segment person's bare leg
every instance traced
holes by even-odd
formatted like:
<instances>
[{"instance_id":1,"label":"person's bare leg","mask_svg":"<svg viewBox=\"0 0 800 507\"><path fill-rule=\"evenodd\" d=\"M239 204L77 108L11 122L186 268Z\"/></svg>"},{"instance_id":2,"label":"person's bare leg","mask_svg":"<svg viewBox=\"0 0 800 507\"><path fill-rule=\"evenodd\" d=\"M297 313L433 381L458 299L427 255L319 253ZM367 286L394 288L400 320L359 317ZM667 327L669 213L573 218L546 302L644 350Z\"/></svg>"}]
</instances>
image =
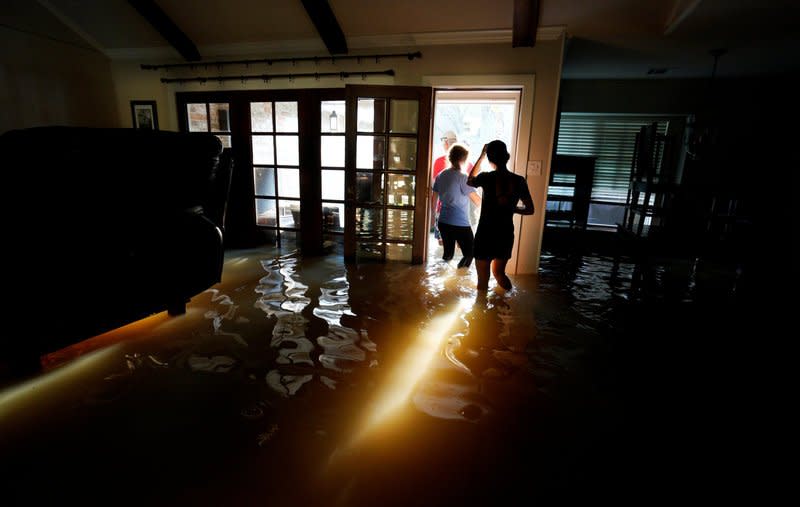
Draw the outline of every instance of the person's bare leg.
<instances>
[{"instance_id":1,"label":"person's bare leg","mask_svg":"<svg viewBox=\"0 0 800 507\"><path fill-rule=\"evenodd\" d=\"M493 275L499 286L508 291L512 290L512 285L510 280L505 273L505 268L507 263L507 259L494 259L491 264L492 271Z\"/></svg>"},{"instance_id":2,"label":"person's bare leg","mask_svg":"<svg viewBox=\"0 0 800 507\"><path fill-rule=\"evenodd\" d=\"M488 289L488 285L490 268L490 261L482 259L475 259L477 275L478 276L477 289L481 291L484 291Z\"/></svg>"}]
</instances>

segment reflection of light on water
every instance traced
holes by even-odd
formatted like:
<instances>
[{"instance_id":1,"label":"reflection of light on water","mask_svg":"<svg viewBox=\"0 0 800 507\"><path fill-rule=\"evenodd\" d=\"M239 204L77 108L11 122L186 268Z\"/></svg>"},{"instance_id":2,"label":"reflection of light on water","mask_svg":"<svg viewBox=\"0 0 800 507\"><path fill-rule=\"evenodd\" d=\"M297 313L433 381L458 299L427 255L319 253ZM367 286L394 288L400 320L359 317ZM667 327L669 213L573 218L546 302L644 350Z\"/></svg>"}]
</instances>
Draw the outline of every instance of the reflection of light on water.
<instances>
[{"instance_id":1,"label":"reflection of light on water","mask_svg":"<svg viewBox=\"0 0 800 507\"><path fill-rule=\"evenodd\" d=\"M458 305L442 315L433 318L427 326L419 332L417 338L397 364L387 380L383 389L378 394L376 403L372 406L365 422L356 435L351 444L355 443L372 430L383 422L405 403L410 396L415 386L423 376L441 349L443 342L449 338L451 328L458 319L462 310L461 305Z\"/></svg>"},{"instance_id":2,"label":"reflection of light on water","mask_svg":"<svg viewBox=\"0 0 800 507\"><path fill-rule=\"evenodd\" d=\"M116 357L119 344L94 352L86 354L59 368L22 384L8 389L0 394L0 421L5 416L25 409L27 405L39 401L43 401L60 396L59 389L68 388L70 382L73 382L94 369L100 367L113 357Z\"/></svg>"}]
</instances>

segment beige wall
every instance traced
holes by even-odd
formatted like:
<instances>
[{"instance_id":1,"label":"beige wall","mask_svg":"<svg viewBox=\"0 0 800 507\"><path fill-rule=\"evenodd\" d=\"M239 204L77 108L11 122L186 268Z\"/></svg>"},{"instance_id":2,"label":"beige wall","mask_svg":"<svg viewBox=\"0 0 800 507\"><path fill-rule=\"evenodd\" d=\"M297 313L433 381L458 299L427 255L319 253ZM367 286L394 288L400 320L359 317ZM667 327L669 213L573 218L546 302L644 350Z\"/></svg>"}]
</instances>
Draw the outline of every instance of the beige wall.
<instances>
[{"instance_id":1,"label":"beige wall","mask_svg":"<svg viewBox=\"0 0 800 507\"><path fill-rule=\"evenodd\" d=\"M2 23L0 27L0 111L0 133L13 129L50 125L85 126L116 126L119 122L117 107L118 99L114 92L108 58L81 40L35 3L15 0L0 12Z\"/></svg>"}]
</instances>

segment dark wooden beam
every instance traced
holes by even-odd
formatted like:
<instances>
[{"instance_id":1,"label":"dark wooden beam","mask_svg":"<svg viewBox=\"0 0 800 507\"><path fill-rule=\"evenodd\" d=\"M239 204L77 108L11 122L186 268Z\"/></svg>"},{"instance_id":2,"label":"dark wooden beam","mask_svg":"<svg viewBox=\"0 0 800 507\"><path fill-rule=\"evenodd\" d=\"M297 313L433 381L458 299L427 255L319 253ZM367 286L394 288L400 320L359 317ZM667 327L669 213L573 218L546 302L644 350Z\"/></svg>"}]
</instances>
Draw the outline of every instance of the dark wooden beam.
<instances>
[{"instance_id":1,"label":"dark wooden beam","mask_svg":"<svg viewBox=\"0 0 800 507\"><path fill-rule=\"evenodd\" d=\"M535 45L539 14L540 0L514 0L512 47L532 47Z\"/></svg>"},{"instance_id":2,"label":"dark wooden beam","mask_svg":"<svg viewBox=\"0 0 800 507\"><path fill-rule=\"evenodd\" d=\"M196 46L189 38L167 15L153 0L128 0L128 3L138 11L187 61L199 61L201 56Z\"/></svg>"},{"instance_id":3,"label":"dark wooden beam","mask_svg":"<svg viewBox=\"0 0 800 507\"><path fill-rule=\"evenodd\" d=\"M348 53L347 45L344 34L327 0L301 0L303 5L325 44L330 54L344 54Z\"/></svg>"}]
</instances>

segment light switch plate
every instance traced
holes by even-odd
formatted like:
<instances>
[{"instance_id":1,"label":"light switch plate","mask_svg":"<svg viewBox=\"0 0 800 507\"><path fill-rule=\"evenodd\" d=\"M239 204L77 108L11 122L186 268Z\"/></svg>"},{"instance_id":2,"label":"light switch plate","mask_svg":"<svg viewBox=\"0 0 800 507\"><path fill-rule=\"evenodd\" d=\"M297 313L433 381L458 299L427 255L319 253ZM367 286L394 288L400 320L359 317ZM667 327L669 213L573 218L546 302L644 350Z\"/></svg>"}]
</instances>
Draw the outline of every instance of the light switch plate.
<instances>
[{"instance_id":1,"label":"light switch plate","mask_svg":"<svg viewBox=\"0 0 800 507\"><path fill-rule=\"evenodd\" d=\"M542 172L542 160L532 160L528 162L527 171L529 175L541 176Z\"/></svg>"}]
</instances>

